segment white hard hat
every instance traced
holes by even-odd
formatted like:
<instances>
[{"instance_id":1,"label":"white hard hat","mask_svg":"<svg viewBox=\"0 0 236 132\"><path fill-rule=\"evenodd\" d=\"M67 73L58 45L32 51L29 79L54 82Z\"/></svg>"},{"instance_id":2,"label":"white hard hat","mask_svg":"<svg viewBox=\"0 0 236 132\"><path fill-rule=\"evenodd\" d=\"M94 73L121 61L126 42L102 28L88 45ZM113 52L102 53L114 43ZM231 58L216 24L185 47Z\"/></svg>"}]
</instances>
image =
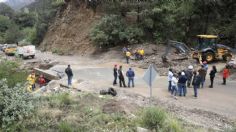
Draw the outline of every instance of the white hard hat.
<instances>
[{"instance_id":1,"label":"white hard hat","mask_svg":"<svg viewBox=\"0 0 236 132\"><path fill-rule=\"evenodd\" d=\"M181 72L181 75L184 76L186 74L183 72Z\"/></svg>"},{"instance_id":2,"label":"white hard hat","mask_svg":"<svg viewBox=\"0 0 236 132\"><path fill-rule=\"evenodd\" d=\"M194 68L192 67L194 66L190 65L189 64L188 69L192 70Z\"/></svg>"}]
</instances>

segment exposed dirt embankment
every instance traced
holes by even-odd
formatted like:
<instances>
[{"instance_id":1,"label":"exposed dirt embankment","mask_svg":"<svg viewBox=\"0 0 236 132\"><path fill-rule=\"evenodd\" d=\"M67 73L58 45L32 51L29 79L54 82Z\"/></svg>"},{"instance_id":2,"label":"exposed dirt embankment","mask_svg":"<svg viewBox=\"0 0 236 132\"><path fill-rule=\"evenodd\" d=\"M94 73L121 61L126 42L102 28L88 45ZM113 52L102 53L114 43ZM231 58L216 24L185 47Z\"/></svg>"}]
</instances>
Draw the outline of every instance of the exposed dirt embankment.
<instances>
[{"instance_id":1,"label":"exposed dirt embankment","mask_svg":"<svg viewBox=\"0 0 236 132\"><path fill-rule=\"evenodd\" d=\"M95 47L91 42L89 39L89 34L94 24L97 23L100 18L101 18L98 12L95 16L91 9L87 9L85 4L84 3L80 3L80 5L73 3L76 1L72 0L66 5L64 10L62 12L58 13L54 21L50 26L47 32L43 41L40 45L40 48L44 50L49 50L56 53L61 54L59 53L72 54L87 55L92 53L95 51Z\"/></svg>"}]
</instances>

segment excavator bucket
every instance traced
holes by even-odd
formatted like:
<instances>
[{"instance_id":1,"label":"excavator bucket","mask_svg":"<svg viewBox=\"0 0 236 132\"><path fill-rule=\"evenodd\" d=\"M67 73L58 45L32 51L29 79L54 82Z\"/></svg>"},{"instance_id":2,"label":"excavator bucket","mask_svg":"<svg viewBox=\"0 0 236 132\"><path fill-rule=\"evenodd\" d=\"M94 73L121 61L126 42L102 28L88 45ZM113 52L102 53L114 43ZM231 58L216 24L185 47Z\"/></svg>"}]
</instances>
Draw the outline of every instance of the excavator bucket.
<instances>
[{"instance_id":1,"label":"excavator bucket","mask_svg":"<svg viewBox=\"0 0 236 132\"><path fill-rule=\"evenodd\" d=\"M191 49L184 43L176 41L170 40L168 40L167 43L166 51L165 52L162 56L162 60L163 62L167 62L168 58L167 60L168 53L169 53L171 48L175 48L180 54L184 54L187 55L191 53Z\"/></svg>"}]
</instances>

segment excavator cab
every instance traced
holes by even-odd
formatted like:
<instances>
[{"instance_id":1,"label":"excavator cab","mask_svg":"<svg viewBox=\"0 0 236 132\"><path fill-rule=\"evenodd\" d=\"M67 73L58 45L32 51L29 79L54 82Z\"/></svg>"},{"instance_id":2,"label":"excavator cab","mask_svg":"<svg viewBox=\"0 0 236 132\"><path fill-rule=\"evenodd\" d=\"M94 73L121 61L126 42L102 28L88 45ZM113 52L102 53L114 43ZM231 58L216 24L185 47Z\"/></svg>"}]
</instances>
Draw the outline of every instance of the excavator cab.
<instances>
[{"instance_id":1,"label":"excavator cab","mask_svg":"<svg viewBox=\"0 0 236 132\"><path fill-rule=\"evenodd\" d=\"M211 62L215 60L223 60L227 61L231 59L233 55L232 53L232 49L229 47L221 44L217 44L216 41L218 37L219 36L213 35L197 35L198 40L198 44L195 48L194 52L192 53L192 57L199 60L200 64L203 61Z\"/></svg>"},{"instance_id":2,"label":"excavator cab","mask_svg":"<svg viewBox=\"0 0 236 132\"><path fill-rule=\"evenodd\" d=\"M214 47L214 43L215 45L216 43L217 36L213 35L197 35L198 39L198 42L197 49L200 50L210 47Z\"/></svg>"}]
</instances>

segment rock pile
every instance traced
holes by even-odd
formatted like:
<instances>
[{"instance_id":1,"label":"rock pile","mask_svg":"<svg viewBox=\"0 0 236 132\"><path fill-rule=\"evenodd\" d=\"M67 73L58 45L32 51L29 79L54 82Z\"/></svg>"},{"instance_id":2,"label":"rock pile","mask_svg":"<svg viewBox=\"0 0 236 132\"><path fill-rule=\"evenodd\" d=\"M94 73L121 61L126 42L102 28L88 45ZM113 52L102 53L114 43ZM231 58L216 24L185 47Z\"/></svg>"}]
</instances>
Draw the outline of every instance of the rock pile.
<instances>
[{"instance_id":1,"label":"rock pile","mask_svg":"<svg viewBox=\"0 0 236 132\"><path fill-rule=\"evenodd\" d=\"M173 68L176 72L178 72L182 70L185 70L189 65L193 65L195 69L196 67L197 69L198 62L190 57L190 55L181 54L176 51L176 49L172 48L167 56L168 61L167 63L163 63L162 60L162 56L165 52L166 48L166 46L162 45L146 44L145 45L141 45L134 47L130 47L130 48L135 50L136 49L143 48L145 51L145 56L144 60L137 61L133 61L131 65L137 67L141 68L146 69L148 68L150 64L155 64L158 71L161 76L166 75L167 75L168 70L169 68Z\"/></svg>"}]
</instances>

